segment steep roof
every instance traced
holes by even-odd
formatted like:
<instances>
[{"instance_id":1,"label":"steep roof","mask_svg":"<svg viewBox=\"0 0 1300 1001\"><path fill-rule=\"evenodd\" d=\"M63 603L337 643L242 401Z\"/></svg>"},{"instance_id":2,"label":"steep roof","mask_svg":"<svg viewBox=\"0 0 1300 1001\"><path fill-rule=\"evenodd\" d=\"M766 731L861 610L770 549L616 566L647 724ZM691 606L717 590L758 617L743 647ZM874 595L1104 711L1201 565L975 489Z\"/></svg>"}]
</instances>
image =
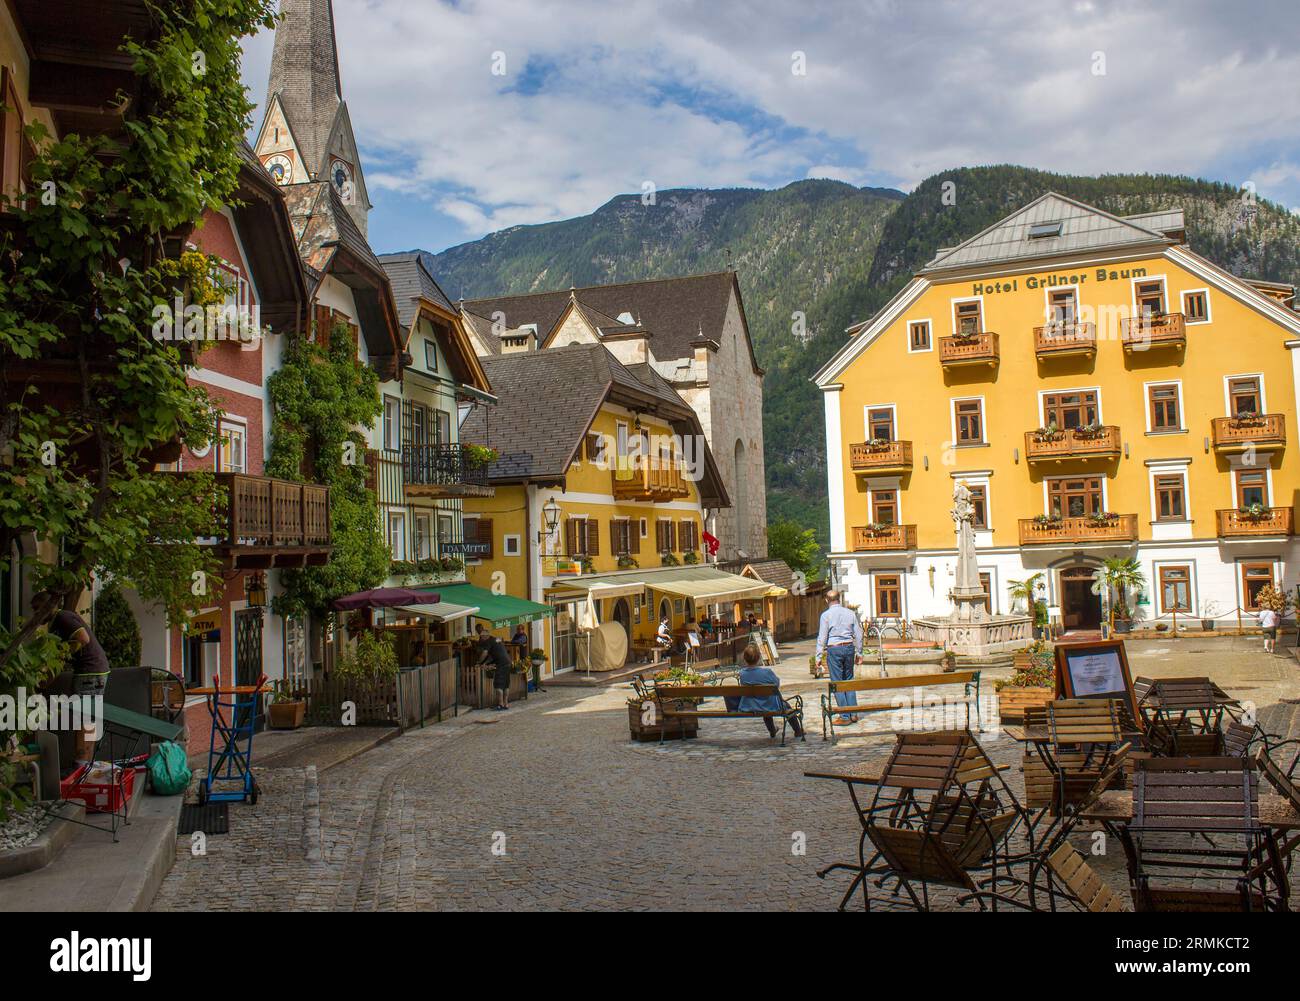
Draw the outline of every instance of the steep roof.
<instances>
[{"instance_id":1,"label":"steep roof","mask_svg":"<svg viewBox=\"0 0 1300 1001\"><path fill-rule=\"evenodd\" d=\"M1048 192L954 248L942 250L919 273L920 275L1080 253L1140 246L1163 247L1178 241L1158 230L1133 220L1125 219L1059 194ZM1171 225L1173 212L1162 212L1136 217L1158 225ZM1035 227L1059 226L1059 234L1032 238L1031 230Z\"/></svg>"},{"instance_id":2,"label":"steep roof","mask_svg":"<svg viewBox=\"0 0 1300 1001\"><path fill-rule=\"evenodd\" d=\"M421 254L416 251L381 255L377 258L390 279L400 321L404 329L409 330L416 317L419 299L423 298L454 314L456 310L435 279L426 268Z\"/></svg>"},{"instance_id":3,"label":"steep roof","mask_svg":"<svg viewBox=\"0 0 1300 1001\"><path fill-rule=\"evenodd\" d=\"M561 482L601 406L607 401L660 417L681 433L704 436L698 418L686 402L666 382L623 365L602 344L586 343L545 350L485 356L480 360L499 402L492 408L473 407L461 427L461 440L492 446L501 456L489 469L489 478L496 482ZM706 450L705 477L698 486L704 503L711 508L730 504L711 453Z\"/></svg>"},{"instance_id":4,"label":"steep roof","mask_svg":"<svg viewBox=\"0 0 1300 1001\"><path fill-rule=\"evenodd\" d=\"M555 328L573 297L597 330L624 331L630 328L618 318L627 312L650 335L656 360L665 361L693 357L695 344L703 340L720 343L731 296L734 290L744 325L745 318L735 271L724 272L594 286L464 301L464 309L485 319L500 311L511 329L534 322L543 344ZM760 373L746 325L747 348L754 371Z\"/></svg>"},{"instance_id":5,"label":"steep roof","mask_svg":"<svg viewBox=\"0 0 1300 1001\"><path fill-rule=\"evenodd\" d=\"M281 0L280 17L276 24L266 106L277 95L308 170L314 177L321 168L326 145L342 100L335 35L332 0Z\"/></svg>"}]
</instances>

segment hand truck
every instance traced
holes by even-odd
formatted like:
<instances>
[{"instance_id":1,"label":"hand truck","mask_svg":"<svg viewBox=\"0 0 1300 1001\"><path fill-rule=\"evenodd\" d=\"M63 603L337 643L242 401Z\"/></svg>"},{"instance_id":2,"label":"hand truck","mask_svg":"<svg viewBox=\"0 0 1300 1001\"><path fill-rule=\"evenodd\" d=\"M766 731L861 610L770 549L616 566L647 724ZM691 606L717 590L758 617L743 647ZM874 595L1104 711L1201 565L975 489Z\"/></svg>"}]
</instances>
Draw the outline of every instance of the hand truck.
<instances>
[{"instance_id":1,"label":"hand truck","mask_svg":"<svg viewBox=\"0 0 1300 1001\"><path fill-rule=\"evenodd\" d=\"M256 804L260 791L252 770L252 745L260 698L265 689L267 678L263 673L255 685L223 687L218 673L214 678L212 687L189 689L188 694L205 695L212 722L207 773L199 787L199 802L245 802ZM221 783L222 787L214 788L215 783ZM218 750L218 737L222 739Z\"/></svg>"}]
</instances>

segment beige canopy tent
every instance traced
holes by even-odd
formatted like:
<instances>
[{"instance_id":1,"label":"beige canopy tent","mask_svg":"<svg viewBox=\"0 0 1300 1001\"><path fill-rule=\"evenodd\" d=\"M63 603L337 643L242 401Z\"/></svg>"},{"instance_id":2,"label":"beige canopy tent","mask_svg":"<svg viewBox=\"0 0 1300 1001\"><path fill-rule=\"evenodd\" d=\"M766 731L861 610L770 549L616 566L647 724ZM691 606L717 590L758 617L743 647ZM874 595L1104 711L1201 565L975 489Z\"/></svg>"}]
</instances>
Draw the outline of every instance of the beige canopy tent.
<instances>
[{"instance_id":1,"label":"beige canopy tent","mask_svg":"<svg viewBox=\"0 0 1300 1001\"><path fill-rule=\"evenodd\" d=\"M762 596L770 590L771 584L705 566L696 565L628 571L616 574L585 576L563 580L563 588L575 592L587 592L593 600L641 593L648 589L675 596L692 599L697 605L718 604Z\"/></svg>"}]
</instances>

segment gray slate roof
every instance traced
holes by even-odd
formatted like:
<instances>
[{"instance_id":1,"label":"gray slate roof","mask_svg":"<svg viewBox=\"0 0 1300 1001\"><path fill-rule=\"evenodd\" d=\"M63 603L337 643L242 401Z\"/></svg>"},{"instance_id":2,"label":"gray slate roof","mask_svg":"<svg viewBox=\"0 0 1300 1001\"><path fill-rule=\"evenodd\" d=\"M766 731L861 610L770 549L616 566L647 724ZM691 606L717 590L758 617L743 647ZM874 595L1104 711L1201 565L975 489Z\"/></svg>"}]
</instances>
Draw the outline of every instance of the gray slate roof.
<instances>
[{"instance_id":1,"label":"gray slate roof","mask_svg":"<svg viewBox=\"0 0 1300 1001\"><path fill-rule=\"evenodd\" d=\"M489 320L494 312L503 312L508 328L534 323L543 342L568 307L572 293L585 315L600 331L621 332L630 329L617 318L626 312L649 333L651 349L659 362L693 357L695 343L703 339L720 343L732 291L736 287L734 271L603 285L463 301L467 312ZM754 370L760 372L750 342L749 349Z\"/></svg>"},{"instance_id":2,"label":"gray slate roof","mask_svg":"<svg viewBox=\"0 0 1300 1001\"><path fill-rule=\"evenodd\" d=\"M417 300L423 298L453 313L457 311L434 278L428 271L419 252L407 252L381 255L378 259L391 282L399 319L403 329L409 331L414 323L418 308Z\"/></svg>"},{"instance_id":3,"label":"gray slate roof","mask_svg":"<svg viewBox=\"0 0 1300 1001\"><path fill-rule=\"evenodd\" d=\"M1175 241L1158 230L1129 219L1125 219L1050 191L949 251L942 251L919 272L924 274L1130 246L1167 246ZM1028 232L1035 224L1061 222L1061 235L1031 240ZM1160 224L1172 221L1173 211L1145 215L1146 220Z\"/></svg>"}]
</instances>

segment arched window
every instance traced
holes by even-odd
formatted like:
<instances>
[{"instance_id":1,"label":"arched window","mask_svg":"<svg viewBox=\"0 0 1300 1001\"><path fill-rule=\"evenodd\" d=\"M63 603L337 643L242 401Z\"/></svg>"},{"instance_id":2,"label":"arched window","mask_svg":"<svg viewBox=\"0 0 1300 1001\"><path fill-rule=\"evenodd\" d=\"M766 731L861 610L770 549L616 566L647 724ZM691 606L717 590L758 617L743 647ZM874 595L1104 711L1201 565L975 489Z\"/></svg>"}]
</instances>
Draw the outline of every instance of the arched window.
<instances>
[{"instance_id":1,"label":"arched window","mask_svg":"<svg viewBox=\"0 0 1300 1001\"><path fill-rule=\"evenodd\" d=\"M734 480L735 488L733 500L735 506L736 534L735 544L737 548L749 550L748 522L749 518L748 505L748 485L749 471L746 465L746 447L743 441L737 438L734 448Z\"/></svg>"}]
</instances>

